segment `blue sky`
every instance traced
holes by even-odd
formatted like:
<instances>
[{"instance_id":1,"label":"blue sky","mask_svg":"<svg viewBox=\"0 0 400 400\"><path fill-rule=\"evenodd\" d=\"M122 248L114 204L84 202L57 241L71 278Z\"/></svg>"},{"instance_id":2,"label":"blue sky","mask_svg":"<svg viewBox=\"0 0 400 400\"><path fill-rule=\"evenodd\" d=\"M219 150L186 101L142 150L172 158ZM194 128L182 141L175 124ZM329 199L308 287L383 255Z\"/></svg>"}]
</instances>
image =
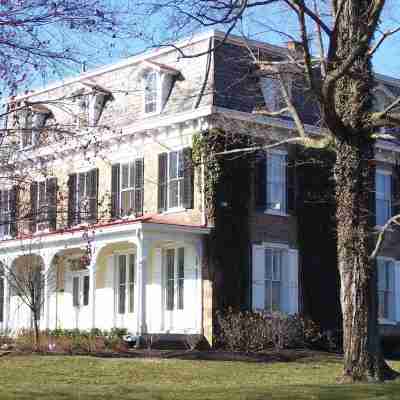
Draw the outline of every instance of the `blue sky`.
<instances>
[{"instance_id":1,"label":"blue sky","mask_svg":"<svg viewBox=\"0 0 400 400\"><path fill-rule=\"evenodd\" d=\"M81 34L71 39L71 45L82 49L82 60L85 64L87 69L92 69L98 66L108 64L142 51L150 44L131 38L123 40L115 39L99 38L94 35ZM296 32L296 21L289 15L277 9L269 7L267 16L261 13L259 9L255 13L251 13L244 19L240 29L251 37L276 44L284 44L288 39L284 34ZM400 32L395 36L388 38L374 58L374 68L378 72L400 78ZM135 13L140 13L139 9L132 6L134 0L110 0L126 12L132 22L138 22L130 27L137 32L143 29L152 35L155 31L160 39L169 34L166 28L165 20L161 17L146 18L132 17ZM77 74L81 68L80 64L72 67L57 67L48 70L47 74L33 80L29 85L37 88L45 86L50 82L65 77ZM382 17L381 31L391 29L395 26L400 25L400 10L398 6L398 0L387 0L387 4ZM63 42L63 36L57 37L57 32L50 32L58 41Z\"/></svg>"}]
</instances>

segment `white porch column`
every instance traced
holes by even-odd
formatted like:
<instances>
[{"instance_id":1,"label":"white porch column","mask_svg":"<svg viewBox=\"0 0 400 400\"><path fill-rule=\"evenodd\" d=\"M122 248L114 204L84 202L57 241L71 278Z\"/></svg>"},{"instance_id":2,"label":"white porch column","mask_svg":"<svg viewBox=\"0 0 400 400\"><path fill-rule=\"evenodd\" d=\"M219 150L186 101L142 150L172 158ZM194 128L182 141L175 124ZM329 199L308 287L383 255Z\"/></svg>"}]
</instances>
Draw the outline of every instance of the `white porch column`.
<instances>
[{"instance_id":1,"label":"white porch column","mask_svg":"<svg viewBox=\"0 0 400 400\"><path fill-rule=\"evenodd\" d=\"M91 327L94 328L96 327L95 303L96 287L96 257L94 256L92 261L89 267L89 307L91 319Z\"/></svg>"},{"instance_id":2,"label":"white porch column","mask_svg":"<svg viewBox=\"0 0 400 400\"><path fill-rule=\"evenodd\" d=\"M146 292L147 276L148 260L150 249L151 244L150 240L146 239L142 239L139 244L137 248L137 315L137 333L141 335L147 332L146 319Z\"/></svg>"},{"instance_id":3,"label":"white porch column","mask_svg":"<svg viewBox=\"0 0 400 400\"><path fill-rule=\"evenodd\" d=\"M49 326L49 277L50 269L48 265L46 265L44 271L42 272L43 276L43 321L41 321L41 328L46 330Z\"/></svg>"},{"instance_id":4,"label":"white porch column","mask_svg":"<svg viewBox=\"0 0 400 400\"><path fill-rule=\"evenodd\" d=\"M8 280L8 272L6 268L4 271L4 298L3 319L3 323L2 325L3 331L7 331L9 329L9 325L10 305L10 288Z\"/></svg>"}]
</instances>

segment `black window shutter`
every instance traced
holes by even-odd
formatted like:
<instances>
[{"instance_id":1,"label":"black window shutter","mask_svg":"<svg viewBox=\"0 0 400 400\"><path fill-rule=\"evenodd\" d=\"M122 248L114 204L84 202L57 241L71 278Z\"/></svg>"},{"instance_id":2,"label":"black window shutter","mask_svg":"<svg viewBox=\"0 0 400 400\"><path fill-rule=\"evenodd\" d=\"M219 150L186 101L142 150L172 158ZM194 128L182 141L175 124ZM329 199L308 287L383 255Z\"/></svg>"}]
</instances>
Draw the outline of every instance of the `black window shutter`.
<instances>
[{"instance_id":1,"label":"black window shutter","mask_svg":"<svg viewBox=\"0 0 400 400\"><path fill-rule=\"evenodd\" d=\"M183 184L183 189L181 192L181 203L184 208L188 209L192 209L194 205L193 206L194 190L194 170L192 160L192 148L184 148L183 151L183 177L184 175Z\"/></svg>"},{"instance_id":2,"label":"black window shutter","mask_svg":"<svg viewBox=\"0 0 400 400\"><path fill-rule=\"evenodd\" d=\"M158 157L158 211L161 212L165 211L167 208L167 190L168 182L167 173L168 157L168 153L161 153Z\"/></svg>"},{"instance_id":3,"label":"black window shutter","mask_svg":"<svg viewBox=\"0 0 400 400\"><path fill-rule=\"evenodd\" d=\"M287 213L294 216L296 209L296 199L297 195L296 186L296 146L290 146L288 150L288 154L286 158L286 183L287 187L286 192L286 199Z\"/></svg>"},{"instance_id":4,"label":"black window shutter","mask_svg":"<svg viewBox=\"0 0 400 400\"><path fill-rule=\"evenodd\" d=\"M76 219L76 209L77 189L76 191L77 183L77 174L71 174L70 176L69 174L68 185L68 226L72 226L77 222Z\"/></svg>"},{"instance_id":5,"label":"black window shutter","mask_svg":"<svg viewBox=\"0 0 400 400\"><path fill-rule=\"evenodd\" d=\"M136 216L143 216L143 204L144 182L144 159L143 158L135 160L135 194L134 211Z\"/></svg>"},{"instance_id":6,"label":"black window shutter","mask_svg":"<svg viewBox=\"0 0 400 400\"><path fill-rule=\"evenodd\" d=\"M399 188L400 182L400 165L396 164L393 168L391 178L391 194L392 198L391 201L392 207L392 211L391 209L392 216L397 215L400 213L400 186Z\"/></svg>"},{"instance_id":7,"label":"black window shutter","mask_svg":"<svg viewBox=\"0 0 400 400\"><path fill-rule=\"evenodd\" d=\"M57 220L57 178L52 178L47 179L46 184L46 193L47 207L48 207L47 211L48 223L50 231L56 230Z\"/></svg>"},{"instance_id":8,"label":"black window shutter","mask_svg":"<svg viewBox=\"0 0 400 400\"><path fill-rule=\"evenodd\" d=\"M266 207L267 178L267 156L266 152L262 151L257 154L255 166L255 175L254 173L255 178L254 182L255 194L255 206L257 210L265 211Z\"/></svg>"},{"instance_id":9,"label":"black window shutter","mask_svg":"<svg viewBox=\"0 0 400 400\"><path fill-rule=\"evenodd\" d=\"M120 164L114 164L113 166L112 164L111 179L111 217L112 219L116 219L120 217L120 208L119 204L120 190Z\"/></svg>"},{"instance_id":10,"label":"black window shutter","mask_svg":"<svg viewBox=\"0 0 400 400\"><path fill-rule=\"evenodd\" d=\"M18 233L18 202L19 198L18 194L19 194L17 186L13 186L10 193L10 233L12 237L16 237Z\"/></svg>"},{"instance_id":11,"label":"black window shutter","mask_svg":"<svg viewBox=\"0 0 400 400\"><path fill-rule=\"evenodd\" d=\"M38 196L38 182L32 182L30 186L30 220L29 224L31 233L35 233L37 229L37 224L38 204L37 200Z\"/></svg>"},{"instance_id":12,"label":"black window shutter","mask_svg":"<svg viewBox=\"0 0 400 400\"><path fill-rule=\"evenodd\" d=\"M88 172L88 180L89 184L87 192L89 199L89 222L96 223L98 219L98 169L96 168Z\"/></svg>"}]
</instances>

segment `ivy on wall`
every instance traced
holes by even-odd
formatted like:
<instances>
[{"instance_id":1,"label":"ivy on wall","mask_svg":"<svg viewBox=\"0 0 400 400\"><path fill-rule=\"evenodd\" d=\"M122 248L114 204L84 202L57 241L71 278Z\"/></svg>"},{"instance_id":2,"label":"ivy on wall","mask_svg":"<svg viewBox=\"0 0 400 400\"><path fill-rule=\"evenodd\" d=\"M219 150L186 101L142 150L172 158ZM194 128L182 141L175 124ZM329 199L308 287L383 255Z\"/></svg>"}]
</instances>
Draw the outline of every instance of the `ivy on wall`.
<instances>
[{"instance_id":1,"label":"ivy on wall","mask_svg":"<svg viewBox=\"0 0 400 400\"><path fill-rule=\"evenodd\" d=\"M252 138L226 132L221 129L213 129L206 132L194 134L192 154L195 167L204 169L204 178L199 183L205 199L206 214L209 222L214 226L209 238L208 253L208 262L214 286L214 303L216 309L222 310L228 307L245 308L248 303L249 271L249 215L252 183L251 179L254 162L254 157L244 153L226 154L219 154L230 150L252 146Z\"/></svg>"}]
</instances>

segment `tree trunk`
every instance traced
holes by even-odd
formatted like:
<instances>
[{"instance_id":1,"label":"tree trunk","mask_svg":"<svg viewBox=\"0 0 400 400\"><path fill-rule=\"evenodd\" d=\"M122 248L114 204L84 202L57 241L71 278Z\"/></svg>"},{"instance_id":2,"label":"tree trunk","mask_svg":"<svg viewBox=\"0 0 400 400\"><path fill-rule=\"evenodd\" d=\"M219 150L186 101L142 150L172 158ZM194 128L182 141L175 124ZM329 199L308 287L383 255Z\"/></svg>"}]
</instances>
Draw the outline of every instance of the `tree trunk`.
<instances>
[{"instance_id":1,"label":"tree trunk","mask_svg":"<svg viewBox=\"0 0 400 400\"><path fill-rule=\"evenodd\" d=\"M341 281L341 302L343 317L344 381L380 381L395 377L396 373L389 368L385 362L381 350L377 319L377 273L375 263L369 259L371 247L371 222L370 207L371 195L374 182L374 168L370 167L374 156L373 143L364 139L359 135L357 144L350 141L342 141L337 143L337 157L335 167L337 213L338 257L338 264Z\"/></svg>"},{"instance_id":2,"label":"tree trunk","mask_svg":"<svg viewBox=\"0 0 400 400\"><path fill-rule=\"evenodd\" d=\"M33 313L34 325L34 329L35 341L34 345L36 353L40 351L40 336L39 319L38 312L35 310Z\"/></svg>"}]
</instances>

